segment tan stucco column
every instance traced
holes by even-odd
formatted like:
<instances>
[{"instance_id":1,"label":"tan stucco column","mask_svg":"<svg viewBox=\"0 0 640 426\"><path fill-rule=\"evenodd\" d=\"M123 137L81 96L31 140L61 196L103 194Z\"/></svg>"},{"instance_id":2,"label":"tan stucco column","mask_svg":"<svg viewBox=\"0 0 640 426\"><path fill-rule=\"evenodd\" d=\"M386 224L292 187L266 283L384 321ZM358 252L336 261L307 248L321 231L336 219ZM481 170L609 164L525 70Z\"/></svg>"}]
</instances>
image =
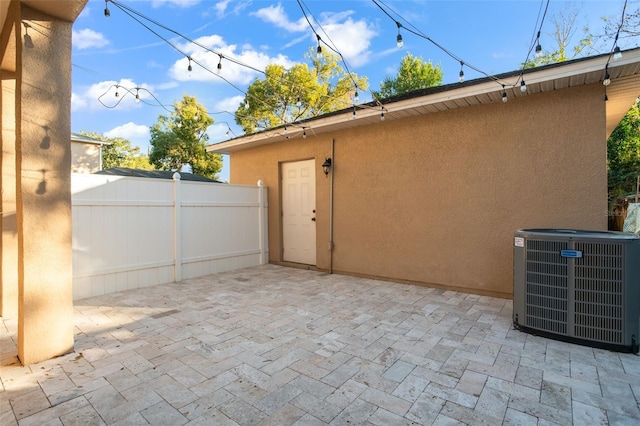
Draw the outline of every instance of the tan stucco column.
<instances>
[{"instance_id":1,"label":"tan stucco column","mask_svg":"<svg viewBox=\"0 0 640 426\"><path fill-rule=\"evenodd\" d=\"M0 147L2 151L2 156L0 160L0 209L1 213L0 228L1 233L0 242L0 317L16 319L18 315L18 245L16 214L16 122L17 82L15 48L16 43L20 35L16 30L19 24L19 14L20 8L18 3L2 2L0 6L2 29L0 36L0 48L2 48L2 59L0 71L1 82L0 99L0 114L2 118L2 124L0 138Z\"/></svg>"},{"instance_id":2,"label":"tan stucco column","mask_svg":"<svg viewBox=\"0 0 640 426\"><path fill-rule=\"evenodd\" d=\"M23 364L35 363L73 350L72 255L71 246L70 139L71 46L72 22L61 20L30 8L22 4L19 30L21 35L20 43L17 47L18 89L16 161L19 301L18 318L18 356Z\"/></svg>"},{"instance_id":3,"label":"tan stucco column","mask_svg":"<svg viewBox=\"0 0 640 426\"><path fill-rule=\"evenodd\" d=\"M9 73L3 72L2 85L2 103L0 107L3 119L2 124L2 157L0 165L1 177L0 183L1 189L1 203L2 219L0 226L2 232L0 247L0 315L4 318L16 318L18 314L18 242L16 218L16 198L15 117L15 101L16 83L15 78L10 78Z\"/></svg>"}]
</instances>

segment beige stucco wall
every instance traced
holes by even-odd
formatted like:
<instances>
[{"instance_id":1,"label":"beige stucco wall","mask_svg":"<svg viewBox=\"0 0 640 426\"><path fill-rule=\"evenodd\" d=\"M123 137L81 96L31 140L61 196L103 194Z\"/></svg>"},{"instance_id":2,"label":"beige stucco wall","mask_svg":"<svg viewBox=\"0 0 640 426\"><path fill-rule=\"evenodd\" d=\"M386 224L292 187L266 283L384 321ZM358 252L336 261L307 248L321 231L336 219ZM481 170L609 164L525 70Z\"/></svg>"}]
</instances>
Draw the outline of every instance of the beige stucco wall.
<instances>
[{"instance_id":1,"label":"beige stucco wall","mask_svg":"<svg viewBox=\"0 0 640 426\"><path fill-rule=\"evenodd\" d=\"M3 315L6 306L15 305L13 289L17 287L18 357L23 364L30 364L66 353L73 350L73 320L71 246L71 195L70 191L71 159L70 135L71 61L71 24L87 0L74 0L62 2L31 2L43 9L52 11L57 17L29 7L26 2L10 1L7 18L2 20L3 47L2 54L2 136L3 154L1 183L3 192L11 186L15 189L15 195L1 199L3 209L12 207L15 213L11 240L7 235L6 223L3 218L2 258L2 291ZM27 28L30 38L24 39ZM4 157L5 147L10 155ZM15 263L4 260L13 259Z\"/></svg>"},{"instance_id":2,"label":"beige stucco wall","mask_svg":"<svg viewBox=\"0 0 640 426\"><path fill-rule=\"evenodd\" d=\"M93 173L101 170L101 163L100 158L101 150L100 145L96 144L78 142L73 140L71 143L71 169L72 173Z\"/></svg>"},{"instance_id":3,"label":"beige stucco wall","mask_svg":"<svg viewBox=\"0 0 640 426\"><path fill-rule=\"evenodd\" d=\"M269 188L269 233L271 262L281 261L281 241L278 162L315 158L317 165L317 268L329 269L329 179L325 179L319 167L331 151L331 138L335 139L334 170L334 239L333 270L337 272L428 284L477 293L509 297L512 292L512 270L513 232L518 229L536 227L606 229L607 221L605 110L601 87L591 85L554 92L537 94L501 102L394 120L317 137L302 138L231 153L231 182L249 184L261 178Z\"/></svg>"}]
</instances>

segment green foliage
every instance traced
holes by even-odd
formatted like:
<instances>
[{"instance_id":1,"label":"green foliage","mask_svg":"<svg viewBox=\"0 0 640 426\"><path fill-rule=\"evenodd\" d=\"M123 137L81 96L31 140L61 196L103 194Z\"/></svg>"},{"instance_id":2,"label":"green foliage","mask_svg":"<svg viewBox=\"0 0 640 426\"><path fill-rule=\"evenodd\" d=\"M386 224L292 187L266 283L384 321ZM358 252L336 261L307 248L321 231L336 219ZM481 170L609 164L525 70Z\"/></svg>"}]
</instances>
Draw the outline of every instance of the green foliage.
<instances>
[{"instance_id":1,"label":"green foliage","mask_svg":"<svg viewBox=\"0 0 640 426\"><path fill-rule=\"evenodd\" d=\"M193 173L214 179L222 167L222 158L220 154L206 152L206 142L208 138L207 129L215 120L208 115L206 108L192 96L184 95L182 101L174 102L174 110L170 116L159 115L158 120L150 129L152 150L150 156L151 163L159 170L168 170L181 171L184 165L190 164Z\"/></svg>"},{"instance_id":2,"label":"green foliage","mask_svg":"<svg viewBox=\"0 0 640 426\"><path fill-rule=\"evenodd\" d=\"M637 179L640 174L640 97L623 118L616 128L612 133L607 142L608 170L608 183L609 199L612 203L617 197L631 194L636 192Z\"/></svg>"},{"instance_id":3,"label":"green foliage","mask_svg":"<svg viewBox=\"0 0 640 426\"><path fill-rule=\"evenodd\" d=\"M275 127L346 108L352 104L351 99L355 93L354 80L361 92L368 88L367 78L346 74L340 65L338 56L326 52L321 59L317 59L312 49L307 56L311 62L311 68L305 63L296 64L287 70L282 65L274 64L266 65L264 79L256 78L249 86L244 100L240 104L235 113L235 121L247 134Z\"/></svg>"},{"instance_id":4,"label":"green foliage","mask_svg":"<svg viewBox=\"0 0 640 426\"><path fill-rule=\"evenodd\" d=\"M103 169L107 169L115 167L124 167L150 170L154 168L150 163L148 157L140 153L139 147L132 147L130 141L126 139L118 137L114 138L108 138L95 132L90 132L82 131L78 133L87 137L110 143L102 147L102 165Z\"/></svg>"},{"instance_id":5,"label":"green foliage","mask_svg":"<svg viewBox=\"0 0 640 426\"><path fill-rule=\"evenodd\" d=\"M434 66L431 62L426 62L421 58L415 57L408 52L401 60L400 66L396 77L386 76L380 87L380 91L374 91L372 92L377 99L382 99L420 89L442 85L443 73L439 65Z\"/></svg>"}]
</instances>

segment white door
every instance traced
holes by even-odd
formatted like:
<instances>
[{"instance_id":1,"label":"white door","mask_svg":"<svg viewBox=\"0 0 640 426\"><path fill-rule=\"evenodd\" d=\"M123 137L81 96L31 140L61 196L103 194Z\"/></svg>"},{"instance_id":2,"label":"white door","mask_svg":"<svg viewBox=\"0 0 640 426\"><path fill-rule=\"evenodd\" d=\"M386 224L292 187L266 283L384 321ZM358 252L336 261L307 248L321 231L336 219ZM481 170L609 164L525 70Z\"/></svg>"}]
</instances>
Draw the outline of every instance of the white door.
<instances>
[{"instance_id":1,"label":"white door","mask_svg":"<svg viewBox=\"0 0 640 426\"><path fill-rule=\"evenodd\" d=\"M300 161L282 164L282 185L283 239L283 260L285 261L312 265L316 265L316 238L315 205L315 160Z\"/></svg>"}]
</instances>

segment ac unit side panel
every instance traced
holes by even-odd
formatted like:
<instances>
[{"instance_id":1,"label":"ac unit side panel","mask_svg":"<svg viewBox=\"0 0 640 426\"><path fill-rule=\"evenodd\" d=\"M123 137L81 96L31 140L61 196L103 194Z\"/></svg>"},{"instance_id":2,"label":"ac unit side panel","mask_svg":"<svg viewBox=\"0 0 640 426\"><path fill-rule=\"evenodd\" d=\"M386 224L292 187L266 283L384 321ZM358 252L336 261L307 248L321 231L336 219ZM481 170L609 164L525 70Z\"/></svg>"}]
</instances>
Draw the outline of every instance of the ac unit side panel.
<instances>
[{"instance_id":1,"label":"ac unit side panel","mask_svg":"<svg viewBox=\"0 0 640 426\"><path fill-rule=\"evenodd\" d=\"M635 343L636 347L635 352L640 351L638 347L640 340L640 237L637 240L625 245L625 261L624 280L626 284L624 299L625 311L625 315L624 319L626 330L625 334L628 339L635 339ZM628 341L624 344L633 344Z\"/></svg>"},{"instance_id":2,"label":"ac unit side panel","mask_svg":"<svg viewBox=\"0 0 640 426\"><path fill-rule=\"evenodd\" d=\"M526 252L525 269L526 273L525 280L525 315L523 325L535 329L562 335L568 335L569 320L568 311L569 295L569 271L567 259L557 255L563 250L568 249L568 242L549 239L528 238L525 243Z\"/></svg>"},{"instance_id":3,"label":"ac unit side panel","mask_svg":"<svg viewBox=\"0 0 640 426\"><path fill-rule=\"evenodd\" d=\"M624 267L623 244L606 241L598 242L592 242L574 241L574 249L582 253L582 257L574 260L574 329L572 334L578 338L615 344L623 344L624 305L623 300L624 296L623 265Z\"/></svg>"}]
</instances>

